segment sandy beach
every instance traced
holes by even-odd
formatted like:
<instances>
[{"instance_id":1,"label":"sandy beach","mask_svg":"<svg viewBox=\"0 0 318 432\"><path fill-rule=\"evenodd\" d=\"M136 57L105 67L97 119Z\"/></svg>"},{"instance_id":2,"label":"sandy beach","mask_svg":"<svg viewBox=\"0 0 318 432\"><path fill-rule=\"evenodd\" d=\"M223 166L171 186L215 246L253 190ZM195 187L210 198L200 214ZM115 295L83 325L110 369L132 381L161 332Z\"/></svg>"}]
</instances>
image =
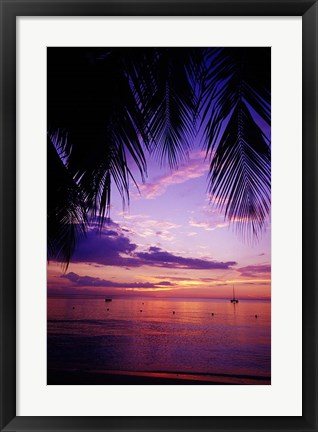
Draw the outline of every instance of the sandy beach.
<instances>
[{"instance_id":1,"label":"sandy beach","mask_svg":"<svg viewBox=\"0 0 318 432\"><path fill-rule=\"evenodd\" d=\"M47 385L247 385L269 385L271 382L269 377L234 376L224 375L191 374L187 373L147 372L115 371L104 370L100 371L93 370L89 371L71 370L48 370Z\"/></svg>"}]
</instances>

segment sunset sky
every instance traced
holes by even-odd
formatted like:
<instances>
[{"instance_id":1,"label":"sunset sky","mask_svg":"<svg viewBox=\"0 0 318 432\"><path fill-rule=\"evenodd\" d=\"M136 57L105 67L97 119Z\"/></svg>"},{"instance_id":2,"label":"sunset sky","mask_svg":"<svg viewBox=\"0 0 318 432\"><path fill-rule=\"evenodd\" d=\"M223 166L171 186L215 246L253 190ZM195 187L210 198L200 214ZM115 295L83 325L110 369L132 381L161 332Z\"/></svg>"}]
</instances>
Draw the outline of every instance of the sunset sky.
<instances>
[{"instance_id":1,"label":"sunset sky","mask_svg":"<svg viewBox=\"0 0 318 432\"><path fill-rule=\"evenodd\" d=\"M143 185L136 170L132 170L139 185L139 192L132 181L130 187L130 204L123 209L122 201L114 186L112 193L111 219L99 233L96 225L91 226L85 239L78 242L75 253L66 272L62 268L60 263L50 262L48 266L48 295L96 295L125 297L129 296L154 297L213 298L231 298L233 283L237 298L270 299L270 221L268 221L266 231L255 244L247 243L235 230L235 223L230 226L224 219L223 215L213 206L213 198L207 194L207 184L208 164L199 142L189 154L189 159L182 162L178 169L172 170L166 166L160 167L160 163L154 159L148 159L148 177Z\"/></svg>"}]
</instances>

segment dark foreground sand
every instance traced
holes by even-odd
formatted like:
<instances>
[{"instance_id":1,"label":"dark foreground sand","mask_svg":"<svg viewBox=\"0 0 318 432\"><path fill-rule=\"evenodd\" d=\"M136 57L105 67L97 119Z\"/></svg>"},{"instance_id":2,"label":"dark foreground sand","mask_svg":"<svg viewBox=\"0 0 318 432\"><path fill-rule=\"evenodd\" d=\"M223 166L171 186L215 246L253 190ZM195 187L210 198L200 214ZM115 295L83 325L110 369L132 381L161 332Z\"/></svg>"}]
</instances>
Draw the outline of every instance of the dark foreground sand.
<instances>
[{"instance_id":1,"label":"dark foreground sand","mask_svg":"<svg viewBox=\"0 0 318 432\"><path fill-rule=\"evenodd\" d=\"M47 385L271 385L270 377L231 376L227 375L215 375L193 374L176 373L154 372L107 371L91 371L69 370L48 370L47 381Z\"/></svg>"}]
</instances>

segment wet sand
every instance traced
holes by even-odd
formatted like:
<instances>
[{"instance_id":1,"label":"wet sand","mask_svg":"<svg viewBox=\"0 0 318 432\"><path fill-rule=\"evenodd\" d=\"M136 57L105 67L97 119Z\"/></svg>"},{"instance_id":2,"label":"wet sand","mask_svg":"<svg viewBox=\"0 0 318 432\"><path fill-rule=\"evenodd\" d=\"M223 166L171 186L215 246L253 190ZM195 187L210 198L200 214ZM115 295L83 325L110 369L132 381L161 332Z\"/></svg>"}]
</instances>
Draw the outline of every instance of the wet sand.
<instances>
[{"instance_id":1,"label":"wet sand","mask_svg":"<svg viewBox=\"0 0 318 432\"><path fill-rule=\"evenodd\" d=\"M195 374L172 372L174 373L158 372L144 372L116 371L102 370L104 371L87 370L83 371L79 370L48 370L48 375L47 384L50 385L269 385L271 382L269 377L234 376L224 375L215 375Z\"/></svg>"}]
</instances>

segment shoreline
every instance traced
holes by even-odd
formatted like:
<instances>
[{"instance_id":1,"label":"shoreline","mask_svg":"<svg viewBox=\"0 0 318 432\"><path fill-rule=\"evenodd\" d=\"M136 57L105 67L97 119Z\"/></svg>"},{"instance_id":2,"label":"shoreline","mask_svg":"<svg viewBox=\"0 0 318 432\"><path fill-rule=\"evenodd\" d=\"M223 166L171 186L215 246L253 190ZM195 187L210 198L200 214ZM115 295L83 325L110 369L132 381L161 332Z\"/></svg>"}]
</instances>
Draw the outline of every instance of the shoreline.
<instances>
[{"instance_id":1,"label":"shoreline","mask_svg":"<svg viewBox=\"0 0 318 432\"><path fill-rule=\"evenodd\" d=\"M66 370L48 369L47 378L47 385L270 385L271 381L270 377L260 376L261 377L243 375L237 376L215 374L172 372L116 371L108 370L73 370L75 369Z\"/></svg>"}]
</instances>

